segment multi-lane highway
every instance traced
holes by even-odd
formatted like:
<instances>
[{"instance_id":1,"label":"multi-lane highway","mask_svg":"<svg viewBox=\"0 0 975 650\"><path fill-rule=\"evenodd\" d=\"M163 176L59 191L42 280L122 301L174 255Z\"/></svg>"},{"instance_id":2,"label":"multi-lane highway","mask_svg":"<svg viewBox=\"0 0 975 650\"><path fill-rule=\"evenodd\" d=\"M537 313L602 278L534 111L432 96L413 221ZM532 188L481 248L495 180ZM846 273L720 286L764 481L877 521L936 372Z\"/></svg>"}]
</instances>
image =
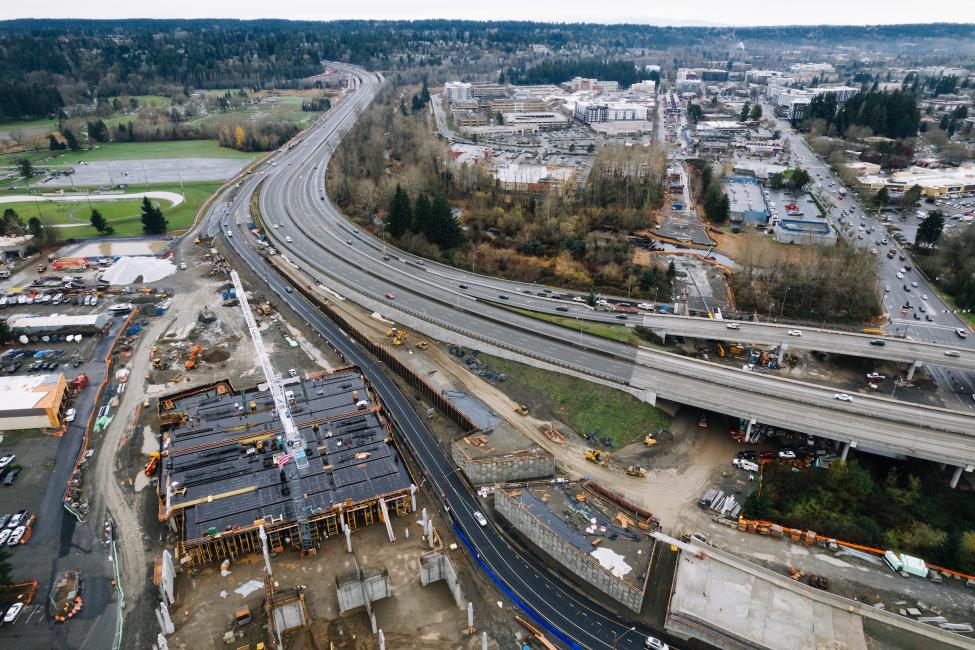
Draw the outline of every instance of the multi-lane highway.
<instances>
[{"instance_id":1,"label":"multi-lane highway","mask_svg":"<svg viewBox=\"0 0 975 650\"><path fill-rule=\"evenodd\" d=\"M383 252L382 243L349 223L324 193L324 172L338 135L348 129L357 112L371 100L379 80L374 76L361 72L358 89L337 107L327 120L305 134L298 145L278 155L263 171L269 175L260 195L261 210L271 240L314 279L355 292L354 297L395 317L397 310L471 337L475 343L484 342L573 370L613 381L648 400L658 397L858 445L963 466L975 466L975 416L872 396L857 395L853 401L839 401L830 388L772 377L655 350L637 348L549 324L477 300L450 274L458 272L398 251ZM509 292L513 283L478 276L481 286ZM253 190L255 178L244 189Z\"/></svg>"},{"instance_id":2,"label":"multi-lane highway","mask_svg":"<svg viewBox=\"0 0 975 650\"><path fill-rule=\"evenodd\" d=\"M560 644L575 649L641 649L648 634L661 635L619 617L576 591L564 587L559 579L548 568L514 548L494 525L481 526L473 515L478 509L477 499L458 475L438 443L389 375L383 364L376 363L300 294L292 292L288 283L275 273L269 272L263 259L244 243L243 231L237 229L226 214L246 213L256 180L250 180L227 202L216 204L209 217L240 261L251 268L267 283L269 290L338 350L347 361L358 366L374 387L393 418L394 424L426 474L428 484L479 564L500 582L515 603L535 617Z\"/></svg>"}]
</instances>

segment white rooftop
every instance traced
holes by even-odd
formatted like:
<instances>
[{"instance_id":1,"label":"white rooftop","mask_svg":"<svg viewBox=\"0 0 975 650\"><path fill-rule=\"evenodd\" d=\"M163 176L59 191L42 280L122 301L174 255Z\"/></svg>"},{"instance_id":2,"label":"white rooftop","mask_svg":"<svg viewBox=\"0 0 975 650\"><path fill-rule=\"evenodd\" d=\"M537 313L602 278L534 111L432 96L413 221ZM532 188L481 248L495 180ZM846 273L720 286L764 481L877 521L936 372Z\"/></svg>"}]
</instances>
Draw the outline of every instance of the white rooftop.
<instances>
[{"instance_id":1,"label":"white rooftop","mask_svg":"<svg viewBox=\"0 0 975 650\"><path fill-rule=\"evenodd\" d=\"M49 315L41 316L14 316L8 319L8 324L11 329L46 327L97 326L106 319L104 314L94 314L74 315L53 313Z\"/></svg>"},{"instance_id":2,"label":"white rooftop","mask_svg":"<svg viewBox=\"0 0 975 650\"><path fill-rule=\"evenodd\" d=\"M153 257L122 257L102 274L102 279L113 285L124 285L131 284L141 277L143 283L150 283L167 277L176 271L176 266L168 259L161 259Z\"/></svg>"},{"instance_id":3,"label":"white rooftop","mask_svg":"<svg viewBox=\"0 0 975 650\"><path fill-rule=\"evenodd\" d=\"M33 408L48 395L48 391L38 388L43 385L49 385L53 387L57 385L58 375L44 374L42 375L24 375L0 376L0 411L27 409Z\"/></svg>"}]
</instances>

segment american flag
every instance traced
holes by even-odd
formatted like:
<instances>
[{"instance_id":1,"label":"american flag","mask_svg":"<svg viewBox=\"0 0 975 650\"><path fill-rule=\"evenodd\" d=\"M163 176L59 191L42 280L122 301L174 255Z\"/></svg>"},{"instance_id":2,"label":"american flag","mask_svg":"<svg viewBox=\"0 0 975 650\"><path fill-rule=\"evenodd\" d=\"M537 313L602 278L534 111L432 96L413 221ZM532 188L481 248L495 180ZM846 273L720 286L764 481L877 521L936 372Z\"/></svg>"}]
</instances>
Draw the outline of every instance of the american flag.
<instances>
[{"instance_id":1,"label":"american flag","mask_svg":"<svg viewBox=\"0 0 975 650\"><path fill-rule=\"evenodd\" d=\"M279 468L283 468L288 462L292 460L293 456L289 453L280 456L276 461Z\"/></svg>"}]
</instances>

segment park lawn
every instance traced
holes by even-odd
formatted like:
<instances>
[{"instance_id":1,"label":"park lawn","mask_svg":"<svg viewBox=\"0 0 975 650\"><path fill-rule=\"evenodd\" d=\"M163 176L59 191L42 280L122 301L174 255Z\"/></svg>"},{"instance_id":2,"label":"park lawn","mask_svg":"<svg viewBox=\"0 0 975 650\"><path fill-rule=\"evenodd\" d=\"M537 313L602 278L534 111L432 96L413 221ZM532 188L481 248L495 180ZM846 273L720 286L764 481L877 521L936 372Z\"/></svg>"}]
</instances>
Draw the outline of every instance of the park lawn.
<instances>
[{"instance_id":1,"label":"park lawn","mask_svg":"<svg viewBox=\"0 0 975 650\"><path fill-rule=\"evenodd\" d=\"M131 160L165 158L199 157L204 158L233 158L252 159L257 155L252 152L242 152L220 146L216 140L187 140L181 141L114 143L102 144L96 149L66 153L61 159L67 164L74 164L80 161Z\"/></svg>"},{"instance_id":2,"label":"park lawn","mask_svg":"<svg viewBox=\"0 0 975 650\"><path fill-rule=\"evenodd\" d=\"M87 202L82 200L77 202L19 203L0 205L4 209L13 207L25 222L33 216L38 216L36 205L40 205L41 223L52 224L74 223L69 214L73 211L76 218L85 219L76 226L54 229L59 239L102 237L99 233L87 223L90 213ZM173 208L167 201L154 200L161 208L171 231L191 226L200 206L221 187L221 182L184 182L182 191L179 184L161 184L149 185L149 191L167 191L185 194L185 202ZM92 207L97 208L115 230L114 237L143 235L141 220L141 198L109 201L92 202Z\"/></svg>"},{"instance_id":3,"label":"park lawn","mask_svg":"<svg viewBox=\"0 0 975 650\"><path fill-rule=\"evenodd\" d=\"M128 107L128 100L133 97L139 101L140 106L150 106L154 107L165 106L171 104L172 100L170 97L158 95L137 95L135 96L124 96L110 97L109 102L117 98L124 106Z\"/></svg>"},{"instance_id":4,"label":"park lawn","mask_svg":"<svg viewBox=\"0 0 975 650\"><path fill-rule=\"evenodd\" d=\"M37 130L46 129L55 130L58 123L56 119L52 118L41 118L43 119L14 121L12 122L0 123L0 132L4 132L19 128L27 130Z\"/></svg>"},{"instance_id":5,"label":"park lawn","mask_svg":"<svg viewBox=\"0 0 975 650\"><path fill-rule=\"evenodd\" d=\"M551 418L560 420L582 435L592 431L612 439L614 448L644 440L646 435L655 433L661 428L669 426L667 417L652 406L618 389L512 361L481 354L479 358L491 369L508 375L506 381L498 385L506 394L530 408L532 416L543 420Z\"/></svg>"}]
</instances>

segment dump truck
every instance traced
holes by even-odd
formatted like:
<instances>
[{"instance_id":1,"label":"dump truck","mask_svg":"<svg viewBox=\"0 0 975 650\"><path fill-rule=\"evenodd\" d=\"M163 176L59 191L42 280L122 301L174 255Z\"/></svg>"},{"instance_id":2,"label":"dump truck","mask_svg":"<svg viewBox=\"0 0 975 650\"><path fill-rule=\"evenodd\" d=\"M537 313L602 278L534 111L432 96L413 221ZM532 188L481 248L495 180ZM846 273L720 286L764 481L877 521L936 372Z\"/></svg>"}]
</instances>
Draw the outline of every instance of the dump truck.
<instances>
[{"instance_id":1,"label":"dump truck","mask_svg":"<svg viewBox=\"0 0 975 650\"><path fill-rule=\"evenodd\" d=\"M626 468L626 472L628 475L642 478L647 476L647 469L640 467L631 465Z\"/></svg>"},{"instance_id":2,"label":"dump truck","mask_svg":"<svg viewBox=\"0 0 975 650\"><path fill-rule=\"evenodd\" d=\"M609 452L592 449L587 449L584 453L584 458L589 461L594 463L603 465L603 466L607 465L611 455Z\"/></svg>"}]
</instances>

